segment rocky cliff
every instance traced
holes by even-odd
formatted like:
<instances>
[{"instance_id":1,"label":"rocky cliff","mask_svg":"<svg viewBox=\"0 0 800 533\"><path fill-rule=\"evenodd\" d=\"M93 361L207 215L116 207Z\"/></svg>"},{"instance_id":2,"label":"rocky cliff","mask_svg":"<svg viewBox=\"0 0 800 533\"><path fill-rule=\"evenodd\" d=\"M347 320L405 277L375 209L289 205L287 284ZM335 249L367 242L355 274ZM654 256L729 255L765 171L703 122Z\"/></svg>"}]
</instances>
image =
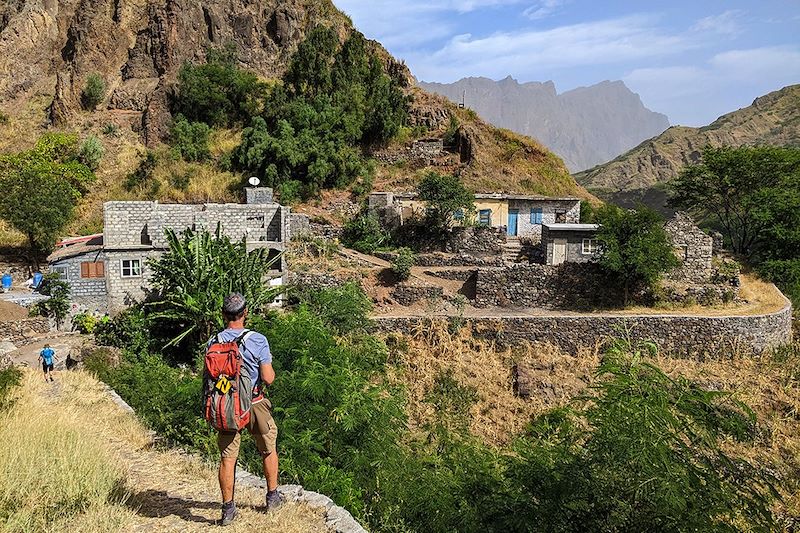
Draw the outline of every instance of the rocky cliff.
<instances>
[{"instance_id":1,"label":"rocky cliff","mask_svg":"<svg viewBox=\"0 0 800 533\"><path fill-rule=\"evenodd\" d=\"M81 93L90 73L100 74L108 88L104 108L141 114L144 137L149 143L163 136L169 123L168 98L180 67L187 61L202 61L208 48L235 43L241 65L269 78L280 76L296 46L303 38L307 28L320 23L332 24L344 33L351 28L350 22L327 0L291 0L263 2L240 0L212 0L203 3L186 0L14 0L0 7L0 101L23 100L33 91L54 91L50 119L57 125L67 125L80 107Z\"/></svg>"},{"instance_id":2,"label":"rocky cliff","mask_svg":"<svg viewBox=\"0 0 800 533\"><path fill-rule=\"evenodd\" d=\"M703 147L758 145L800 146L800 85L793 85L768 94L755 100L751 106L726 114L707 126L699 128L681 127L672 127L661 135L645 142L614 160L576 175L577 181L604 199L630 207L640 201L657 209L664 209L666 197L665 184L676 176L685 166L699 161Z\"/></svg>"},{"instance_id":3,"label":"rocky cliff","mask_svg":"<svg viewBox=\"0 0 800 533\"><path fill-rule=\"evenodd\" d=\"M466 105L492 124L535 138L562 157L571 172L580 171L610 160L640 143L664 131L670 125L667 117L644 107L638 95L632 92L620 81L607 81L588 87L582 87L558 95L553 81L521 83L510 77L496 82L486 78L466 78L451 84L419 83L426 90L440 94L455 102L460 102L465 97Z\"/></svg>"}]
</instances>

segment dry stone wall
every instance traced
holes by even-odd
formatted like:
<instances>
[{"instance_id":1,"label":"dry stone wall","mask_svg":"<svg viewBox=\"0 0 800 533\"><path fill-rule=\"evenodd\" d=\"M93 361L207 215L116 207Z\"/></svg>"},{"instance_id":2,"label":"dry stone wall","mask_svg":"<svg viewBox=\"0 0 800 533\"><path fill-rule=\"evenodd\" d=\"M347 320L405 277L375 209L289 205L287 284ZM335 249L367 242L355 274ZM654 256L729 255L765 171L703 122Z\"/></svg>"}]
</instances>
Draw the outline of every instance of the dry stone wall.
<instances>
[{"instance_id":1,"label":"dry stone wall","mask_svg":"<svg viewBox=\"0 0 800 533\"><path fill-rule=\"evenodd\" d=\"M570 315L518 316L471 318L470 325L474 335L494 340L501 346L511 346L523 343L550 343L569 353L576 353L579 348L595 346L612 338L628 337L634 340L655 342L665 355L703 359L725 357L733 353L758 355L771 348L787 345L792 341L791 306L788 301L781 310L769 314L749 316L732 316L612 315ZM382 317L376 319L377 327L383 331L411 335L429 319L421 317Z\"/></svg>"},{"instance_id":2,"label":"dry stone wall","mask_svg":"<svg viewBox=\"0 0 800 533\"><path fill-rule=\"evenodd\" d=\"M18 346L24 345L32 342L35 336L39 334L44 334L50 332L50 323L48 319L39 317L16 321L6 321L0 322L0 340L8 341Z\"/></svg>"}]
</instances>

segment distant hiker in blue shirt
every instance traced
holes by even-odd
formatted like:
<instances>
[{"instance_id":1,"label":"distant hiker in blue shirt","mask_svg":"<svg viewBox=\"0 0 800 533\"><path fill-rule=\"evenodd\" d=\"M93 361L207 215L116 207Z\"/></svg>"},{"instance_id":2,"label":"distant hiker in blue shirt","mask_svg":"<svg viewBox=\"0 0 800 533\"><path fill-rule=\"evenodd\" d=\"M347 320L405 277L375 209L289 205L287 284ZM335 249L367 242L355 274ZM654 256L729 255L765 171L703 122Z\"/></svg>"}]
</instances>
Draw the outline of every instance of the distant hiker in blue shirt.
<instances>
[{"instance_id":1,"label":"distant hiker in blue shirt","mask_svg":"<svg viewBox=\"0 0 800 533\"><path fill-rule=\"evenodd\" d=\"M55 353L49 344L45 344L44 349L40 352L39 359L42 363L45 381L54 381L52 374L54 367L54 357Z\"/></svg>"}]
</instances>

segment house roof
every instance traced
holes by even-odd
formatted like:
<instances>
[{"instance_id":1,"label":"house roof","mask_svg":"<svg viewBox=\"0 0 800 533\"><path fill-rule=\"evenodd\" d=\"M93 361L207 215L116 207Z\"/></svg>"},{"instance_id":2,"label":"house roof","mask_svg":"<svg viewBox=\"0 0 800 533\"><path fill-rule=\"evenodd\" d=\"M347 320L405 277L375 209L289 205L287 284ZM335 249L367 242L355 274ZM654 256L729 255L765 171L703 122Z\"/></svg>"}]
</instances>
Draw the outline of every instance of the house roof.
<instances>
[{"instance_id":1,"label":"house roof","mask_svg":"<svg viewBox=\"0 0 800 533\"><path fill-rule=\"evenodd\" d=\"M576 197L552 197L537 195L523 195L499 193L477 193L473 196L478 200L487 200L491 199L498 200L510 200L533 201L568 201L573 202L582 200ZM416 192L384 192L371 193L378 195L393 194L394 197L401 199L414 199L418 196Z\"/></svg>"},{"instance_id":2,"label":"house roof","mask_svg":"<svg viewBox=\"0 0 800 533\"><path fill-rule=\"evenodd\" d=\"M51 263L77 256L102 251L103 249L103 234L96 234L95 235L66 239L58 243L56 250L47 257L47 261Z\"/></svg>"},{"instance_id":3,"label":"house roof","mask_svg":"<svg viewBox=\"0 0 800 533\"><path fill-rule=\"evenodd\" d=\"M587 224L565 223L560 223L548 224L546 223L542 225L550 231L596 231L600 226L597 224Z\"/></svg>"}]
</instances>

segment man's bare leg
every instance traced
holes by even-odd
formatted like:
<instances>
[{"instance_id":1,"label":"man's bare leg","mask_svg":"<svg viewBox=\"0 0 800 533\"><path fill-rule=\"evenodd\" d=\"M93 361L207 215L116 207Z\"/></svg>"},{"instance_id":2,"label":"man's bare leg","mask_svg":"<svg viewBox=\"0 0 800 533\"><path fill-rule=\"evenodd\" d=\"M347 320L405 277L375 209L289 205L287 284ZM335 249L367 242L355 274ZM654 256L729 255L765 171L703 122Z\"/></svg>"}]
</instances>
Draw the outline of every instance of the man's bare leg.
<instances>
[{"instance_id":1,"label":"man's bare leg","mask_svg":"<svg viewBox=\"0 0 800 533\"><path fill-rule=\"evenodd\" d=\"M263 466L265 478L267 480L268 490L271 491L277 489L278 483L278 458L277 451L275 451L270 454L263 457Z\"/></svg>"},{"instance_id":2,"label":"man's bare leg","mask_svg":"<svg viewBox=\"0 0 800 533\"><path fill-rule=\"evenodd\" d=\"M222 458L220 463L219 474L219 481L223 503L231 502L234 498L234 490L235 470L237 459L235 458Z\"/></svg>"}]
</instances>

